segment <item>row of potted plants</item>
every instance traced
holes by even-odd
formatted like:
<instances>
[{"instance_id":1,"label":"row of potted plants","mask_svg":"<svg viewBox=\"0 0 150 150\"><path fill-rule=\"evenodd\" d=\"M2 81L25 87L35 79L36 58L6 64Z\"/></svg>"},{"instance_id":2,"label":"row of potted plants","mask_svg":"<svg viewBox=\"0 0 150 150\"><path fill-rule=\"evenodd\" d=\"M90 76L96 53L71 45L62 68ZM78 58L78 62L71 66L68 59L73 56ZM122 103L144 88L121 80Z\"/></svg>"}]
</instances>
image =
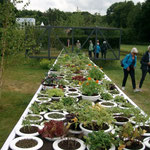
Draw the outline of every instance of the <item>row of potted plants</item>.
<instances>
[{"instance_id":1,"label":"row of potted plants","mask_svg":"<svg viewBox=\"0 0 150 150\"><path fill-rule=\"evenodd\" d=\"M145 149L145 145L150 148L148 144L150 144L150 129L149 116L141 113L139 109L129 103L130 102L121 95L114 83L107 79L105 74L100 69L100 68L90 61L87 57L82 54L75 55L73 54L61 54L57 60L57 62L48 73L42 83L42 90L38 94L34 102L29 109L29 114L25 117L23 123L25 125L20 127L19 131L20 133L23 129L24 135L16 132L18 136L30 137L38 136L54 142L53 143L53 149L59 150L63 149L84 150L87 146L87 149L91 150L116 149L114 148L123 149ZM83 135L83 140L70 137L70 134L75 134L79 137ZM32 139L34 146L37 146L39 141L35 143L36 139ZM140 142L144 140L144 144ZM27 143L24 140L23 143ZM39 148L33 148L36 149L41 149ZM39 145L42 147L42 144Z\"/></svg>"}]
</instances>

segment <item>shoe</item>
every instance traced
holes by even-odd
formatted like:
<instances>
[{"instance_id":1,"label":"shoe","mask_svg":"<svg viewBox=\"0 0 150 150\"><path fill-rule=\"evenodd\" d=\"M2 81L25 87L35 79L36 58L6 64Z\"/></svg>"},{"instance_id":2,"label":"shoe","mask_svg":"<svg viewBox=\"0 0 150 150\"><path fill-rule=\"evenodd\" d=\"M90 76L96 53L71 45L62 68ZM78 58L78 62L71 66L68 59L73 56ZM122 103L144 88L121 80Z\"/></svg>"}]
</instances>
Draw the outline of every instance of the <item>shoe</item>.
<instances>
[{"instance_id":1,"label":"shoe","mask_svg":"<svg viewBox=\"0 0 150 150\"><path fill-rule=\"evenodd\" d=\"M142 89L140 88L136 90L138 91L136 92L142 92Z\"/></svg>"},{"instance_id":2,"label":"shoe","mask_svg":"<svg viewBox=\"0 0 150 150\"><path fill-rule=\"evenodd\" d=\"M125 87L122 87L123 92L125 89Z\"/></svg>"},{"instance_id":3,"label":"shoe","mask_svg":"<svg viewBox=\"0 0 150 150\"><path fill-rule=\"evenodd\" d=\"M138 89L134 89L134 92L139 92L139 90Z\"/></svg>"}]
</instances>

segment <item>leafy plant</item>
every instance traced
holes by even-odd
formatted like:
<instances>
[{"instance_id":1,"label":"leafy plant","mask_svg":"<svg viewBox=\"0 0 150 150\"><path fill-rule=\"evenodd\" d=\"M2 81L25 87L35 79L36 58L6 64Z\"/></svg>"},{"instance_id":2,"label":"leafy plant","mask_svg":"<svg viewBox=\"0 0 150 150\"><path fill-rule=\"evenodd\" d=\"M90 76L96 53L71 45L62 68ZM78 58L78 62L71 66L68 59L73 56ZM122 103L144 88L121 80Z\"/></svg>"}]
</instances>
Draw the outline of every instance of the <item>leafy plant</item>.
<instances>
[{"instance_id":1,"label":"leafy plant","mask_svg":"<svg viewBox=\"0 0 150 150\"><path fill-rule=\"evenodd\" d=\"M104 78L104 73L99 70L99 68L98 68L95 66L91 68L88 73L89 73L89 76L95 80L102 80L103 76Z\"/></svg>"},{"instance_id":2,"label":"leafy plant","mask_svg":"<svg viewBox=\"0 0 150 150\"><path fill-rule=\"evenodd\" d=\"M115 102L119 102L124 103L128 101L122 96L116 96L114 99Z\"/></svg>"},{"instance_id":3,"label":"leafy plant","mask_svg":"<svg viewBox=\"0 0 150 150\"><path fill-rule=\"evenodd\" d=\"M31 110L33 114L39 114L40 112L47 111L47 105L45 104L39 104L35 102L34 102L29 109Z\"/></svg>"},{"instance_id":4,"label":"leafy plant","mask_svg":"<svg viewBox=\"0 0 150 150\"><path fill-rule=\"evenodd\" d=\"M90 96L97 95L99 92L100 87L101 89L101 85L99 85L97 81L95 81L89 77L88 76L88 80L83 82L83 83L81 87L82 94Z\"/></svg>"},{"instance_id":5,"label":"leafy plant","mask_svg":"<svg viewBox=\"0 0 150 150\"><path fill-rule=\"evenodd\" d=\"M103 80L103 83L107 90L115 90L116 89L116 85L115 87L114 83L112 83L112 81L107 80Z\"/></svg>"},{"instance_id":6,"label":"leafy plant","mask_svg":"<svg viewBox=\"0 0 150 150\"><path fill-rule=\"evenodd\" d=\"M108 93L101 93L100 96L101 94L101 99L108 100L109 100L113 99L112 95Z\"/></svg>"},{"instance_id":7,"label":"leafy plant","mask_svg":"<svg viewBox=\"0 0 150 150\"><path fill-rule=\"evenodd\" d=\"M44 124L44 128L43 129L38 131L41 136L43 137L47 137L52 138L64 136L67 132L68 129L64 126L64 122L62 121L58 121L50 120L49 122L45 122Z\"/></svg>"},{"instance_id":8,"label":"leafy plant","mask_svg":"<svg viewBox=\"0 0 150 150\"><path fill-rule=\"evenodd\" d=\"M86 143L89 145L90 149L91 150L95 150L106 149L106 150L110 148L112 145L113 144L117 145L118 144L116 139L115 141L115 135L114 135L110 133L106 133L103 131L94 132L96 131L93 132L88 134L88 137L85 136L84 138L86 139Z\"/></svg>"},{"instance_id":9,"label":"leafy plant","mask_svg":"<svg viewBox=\"0 0 150 150\"><path fill-rule=\"evenodd\" d=\"M88 125L92 126L93 129L93 120L95 121L97 125L101 127L104 123L108 123L109 124L113 122L111 121L114 121L112 114L106 109L100 105L98 104L93 105L95 106L86 106L83 108L79 110L78 111L78 116L79 122L83 123L85 127L86 126Z\"/></svg>"},{"instance_id":10,"label":"leafy plant","mask_svg":"<svg viewBox=\"0 0 150 150\"><path fill-rule=\"evenodd\" d=\"M60 70L60 66L57 64L55 64L52 68L53 71L59 71Z\"/></svg>"},{"instance_id":11,"label":"leafy plant","mask_svg":"<svg viewBox=\"0 0 150 150\"><path fill-rule=\"evenodd\" d=\"M77 99L72 97L64 97L59 101L62 102L64 106L70 106L74 104L75 104Z\"/></svg>"},{"instance_id":12,"label":"leafy plant","mask_svg":"<svg viewBox=\"0 0 150 150\"><path fill-rule=\"evenodd\" d=\"M52 89L48 89L46 92L50 98L54 96L59 97L63 97L64 95L64 93L62 89L54 88Z\"/></svg>"},{"instance_id":13,"label":"leafy plant","mask_svg":"<svg viewBox=\"0 0 150 150\"><path fill-rule=\"evenodd\" d=\"M120 148L119 146L119 150L123 149L124 147L132 145L132 144L135 140L136 139L140 137L141 137L142 133L143 135L145 131L139 128L139 129L134 127L130 122L127 123L123 125L123 126L119 128L118 133L120 141L121 140L120 144L121 142Z\"/></svg>"}]
</instances>

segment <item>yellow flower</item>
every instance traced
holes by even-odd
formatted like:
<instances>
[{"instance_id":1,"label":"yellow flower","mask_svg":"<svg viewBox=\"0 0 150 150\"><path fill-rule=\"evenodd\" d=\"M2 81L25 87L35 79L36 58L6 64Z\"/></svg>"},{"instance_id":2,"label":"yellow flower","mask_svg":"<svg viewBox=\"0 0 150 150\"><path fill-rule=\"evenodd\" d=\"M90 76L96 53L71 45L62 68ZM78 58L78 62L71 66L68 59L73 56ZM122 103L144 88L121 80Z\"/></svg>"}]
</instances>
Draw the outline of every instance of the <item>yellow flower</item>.
<instances>
[{"instance_id":1,"label":"yellow flower","mask_svg":"<svg viewBox=\"0 0 150 150\"><path fill-rule=\"evenodd\" d=\"M104 70L102 69L104 68L100 67L101 70Z\"/></svg>"},{"instance_id":2,"label":"yellow flower","mask_svg":"<svg viewBox=\"0 0 150 150\"><path fill-rule=\"evenodd\" d=\"M72 120L75 124L78 120L76 117L72 119Z\"/></svg>"},{"instance_id":3,"label":"yellow flower","mask_svg":"<svg viewBox=\"0 0 150 150\"><path fill-rule=\"evenodd\" d=\"M91 77L88 77L89 82L91 79Z\"/></svg>"},{"instance_id":4,"label":"yellow flower","mask_svg":"<svg viewBox=\"0 0 150 150\"><path fill-rule=\"evenodd\" d=\"M79 83L80 87L82 84L80 81Z\"/></svg>"}]
</instances>

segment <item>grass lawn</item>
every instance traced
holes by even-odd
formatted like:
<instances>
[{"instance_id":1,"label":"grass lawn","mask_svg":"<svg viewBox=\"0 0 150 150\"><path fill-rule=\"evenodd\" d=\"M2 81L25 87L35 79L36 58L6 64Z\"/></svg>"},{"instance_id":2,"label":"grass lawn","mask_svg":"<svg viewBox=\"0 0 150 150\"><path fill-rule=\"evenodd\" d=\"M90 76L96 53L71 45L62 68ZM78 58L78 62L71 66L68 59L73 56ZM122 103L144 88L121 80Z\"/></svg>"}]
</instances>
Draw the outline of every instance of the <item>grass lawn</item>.
<instances>
[{"instance_id":1,"label":"grass lawn","mask_svg":"<svg viewBox=\"0 0 150 150\"><path fill-rule=\"evenodd\" d=\"M40 60L30 59L26 59L24 58L24 54L20 54L16 55L18 56L9 57L6 62L4 74L4 83L2 91L2 97L0 100L0 147L2 146L6 139L17 122L34 95L40 85L41 82L48 70L43 70L40 66L39 64Z\"/></svg>"}]
</instances>

